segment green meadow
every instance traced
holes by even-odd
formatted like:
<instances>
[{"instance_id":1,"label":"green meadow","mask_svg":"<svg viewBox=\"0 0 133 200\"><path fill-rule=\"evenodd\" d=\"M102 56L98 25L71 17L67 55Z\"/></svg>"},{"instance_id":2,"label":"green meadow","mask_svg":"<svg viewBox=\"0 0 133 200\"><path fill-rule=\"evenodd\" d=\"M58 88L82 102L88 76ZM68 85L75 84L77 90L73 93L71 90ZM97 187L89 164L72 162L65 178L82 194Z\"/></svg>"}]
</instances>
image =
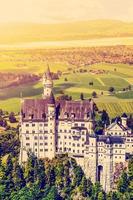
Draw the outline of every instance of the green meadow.
<instances>
[{"instance_id":1,"label":"green meadow","mask_svg":"<svg viewBox=\"0 0 133 200\"><path fill-rule=\"evenodd\" d=\"M83 73L79 73L80 67L76 72L76 66L73 66L72 70L68 70L69 65L64 62L49 62L51 70L55 72L59 70L62 70L62 75L59 80L54 80L54 92L56 97L62 94L62 93L67 94L74 99L79 99L82 92L85 98L89 98L92 96L92 92L95 91L98 97L94 99L97 105L100 110L105 109L109 112L110 116L113 117L126 111L128 114L132 113L133 105L133 91L119 92L119 91L128 86L132 84L133 75L132 74L132 68L133 66L125 64L112 64L102 63L89 66L81 67L83 69L87 69L87 72ZM23 93L23 98L40 98L43 91L43 87L41 79L39 82L33 84L23 85L13 88L8 88L0 91L0 108L10 111L19 112L20 108L21 99L20 98L20 93ZM7 68L1 64L1 71L15 72L26 72L41 74L46 70L47 63L40 61L40 63L33 62L27 62L22 68L22 63L19 62L20 69L18 71L17 63L10 63L5 65L9 67ZM104 70L108 72L104 74L93 74L89 71L94 70ZM108 91L109 87L114 87L116 91L114 95L110 95ZM89 82L93 82L92 86L89 85Z\"/></svg>"}]
</instances>

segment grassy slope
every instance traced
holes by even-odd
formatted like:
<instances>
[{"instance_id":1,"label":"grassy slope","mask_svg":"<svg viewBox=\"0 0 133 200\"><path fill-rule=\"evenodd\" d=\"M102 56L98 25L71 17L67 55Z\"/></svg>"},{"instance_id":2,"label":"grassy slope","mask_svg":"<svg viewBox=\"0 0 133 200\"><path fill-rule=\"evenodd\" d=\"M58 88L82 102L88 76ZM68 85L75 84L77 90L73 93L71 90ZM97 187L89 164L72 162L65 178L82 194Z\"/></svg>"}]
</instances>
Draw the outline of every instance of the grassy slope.
<instances>
[{"instance_id":1,"label":"grassy slope","mask_svg":"<svg viewBox=\"0 0 133 200\"><path fill-rule=\"evenodd\" d=\"M75 22L71 23L59 24L49 24L51 25L43 24L1 24L0 27L0 43L2 44L19 43L23 42L44 41L55 41L62 40L60 41L67 40L74 40L98 38L115 37L132 37L133 35L133 23L125 23L120 21L110 20L93 20L91 21Z\"/></svg>"},{"instance_id":2,"label":"grassy slope","mask_svg":"<svg viewBox=\"0 0 133 200\"><path fill-rule=\"evenodd\" d=\"M91 97L92 91L96 91L99 97L95 100L100 110L106 108L110 115L113 116L123 113L123 112L132 113L133 105L132 92L128 92L120 94L116 94L116 96L109 96L108 89L111 85L115 87L116 91L125 87L129 85L132 78L132 66L126 65L117 64L117 65L101 63L101 64L92 65L91 68L94 69L104 69L109 71L108 74L98 75L94 75L89 73L89 72L81 74L77 73L73 74L71 73L68 75L64 75L58 80L54 81L55 88L54 89L56 96L60 95L61 91L65 91L65 94L71 95L75 99L79 99L80 93L83 92L86 98ZM4 100L0 100L0 107L7 110L12 111L18 112L20 108L19 109L20 101L19 97L20 95L20 91L22 91L24 97L41 97L42 92L43 90L41 81L34 85L28 85L15 88L17 89L10 88L4 90L4 94L0 92L0 98ZM62 64L62 71L67 70L67 64L56 63L57 70ZM89 81L93 81L94 85L89 87ZM41 67L37 69L39 72L45 69ZM51 66L55 67L55 63L52 63L51 62ZM116 73L114 73L114 68L118 69ZM63 80L67 77L68 81L66 82ZM103 90L104 96L100 95ZM35 71L31 71L36 73L36 69L34 68ZM27 70L29 70L29 66L27 66ZM87 68L90 69L90 66Z\"/></svg>"}]
</instances>

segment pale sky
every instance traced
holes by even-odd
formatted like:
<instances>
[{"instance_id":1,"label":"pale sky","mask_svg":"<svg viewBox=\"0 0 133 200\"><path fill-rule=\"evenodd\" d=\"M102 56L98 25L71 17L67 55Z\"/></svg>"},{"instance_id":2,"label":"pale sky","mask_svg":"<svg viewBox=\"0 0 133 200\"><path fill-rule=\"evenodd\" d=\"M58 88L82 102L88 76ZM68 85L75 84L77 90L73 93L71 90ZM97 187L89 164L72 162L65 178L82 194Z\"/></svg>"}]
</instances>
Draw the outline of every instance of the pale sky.
<instances>
[{"instance_id":1,"label":"pale sky","mask_svg":"<svg viewBox=\"0 0 133 200\"><path fill-rule=\"evenodd\" d=\"M27 22L48 23L61 22L72 21L99 19L115 19L127 21L133 21L133 0L0 0L0 22Z\"/></svg>"}]
</instances>

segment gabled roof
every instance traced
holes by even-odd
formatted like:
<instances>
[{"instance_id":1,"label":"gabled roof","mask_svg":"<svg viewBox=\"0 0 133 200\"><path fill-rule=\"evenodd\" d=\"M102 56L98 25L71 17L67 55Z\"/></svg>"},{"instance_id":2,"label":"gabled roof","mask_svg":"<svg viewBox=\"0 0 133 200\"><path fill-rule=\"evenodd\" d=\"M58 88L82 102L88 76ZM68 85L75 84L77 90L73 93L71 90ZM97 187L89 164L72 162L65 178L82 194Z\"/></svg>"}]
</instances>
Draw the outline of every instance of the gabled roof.
<instances>
[{"instance_id":1,"label":"gabled roof","mask_svg":"<svg viewBox=\"0 0 133 200\"><path fill-rule=\"evenodd\" d=\"M127 118L128 117L126 113L123 113L121 117L123 118Z\"/></svg>"},{"instance_id":2,"label":"gabled roof","mask_svg":"<svg viewBox=\"0 0 133 200\"><path fill-rule=\"evenodd\" d=\"M129 129L125 127L119 122L116 121L114 122L107 127L107 130L115 130L113 129L116 125L119 126L120 129L124 131L128 130Z\"/></svg>"}]
</instances>

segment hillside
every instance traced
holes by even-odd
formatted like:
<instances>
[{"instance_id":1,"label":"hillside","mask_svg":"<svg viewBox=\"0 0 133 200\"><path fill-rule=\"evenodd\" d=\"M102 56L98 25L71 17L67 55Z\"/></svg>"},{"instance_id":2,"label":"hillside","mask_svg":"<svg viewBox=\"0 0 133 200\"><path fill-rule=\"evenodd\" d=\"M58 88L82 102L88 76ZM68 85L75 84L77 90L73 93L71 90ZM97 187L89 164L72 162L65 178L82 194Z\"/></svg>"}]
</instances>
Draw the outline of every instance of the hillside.
<instances>
[{"instance_id":1,"label":"hillside","mask_svg":"<svg viewBox=\"0 0 133 200\"><path fill-rule=\"evenodd\" d=\"M34 24L30 23L14 24L0 24L0 43L3 44L18 43L27 42L48 41L53 41L74 40L82 40L99 38L116 37L132 37L133 35L133 23L128 23L115 20L93 20L91 21L87 21L77 22L58 24Z\"/></svg>"}]
</instances>

